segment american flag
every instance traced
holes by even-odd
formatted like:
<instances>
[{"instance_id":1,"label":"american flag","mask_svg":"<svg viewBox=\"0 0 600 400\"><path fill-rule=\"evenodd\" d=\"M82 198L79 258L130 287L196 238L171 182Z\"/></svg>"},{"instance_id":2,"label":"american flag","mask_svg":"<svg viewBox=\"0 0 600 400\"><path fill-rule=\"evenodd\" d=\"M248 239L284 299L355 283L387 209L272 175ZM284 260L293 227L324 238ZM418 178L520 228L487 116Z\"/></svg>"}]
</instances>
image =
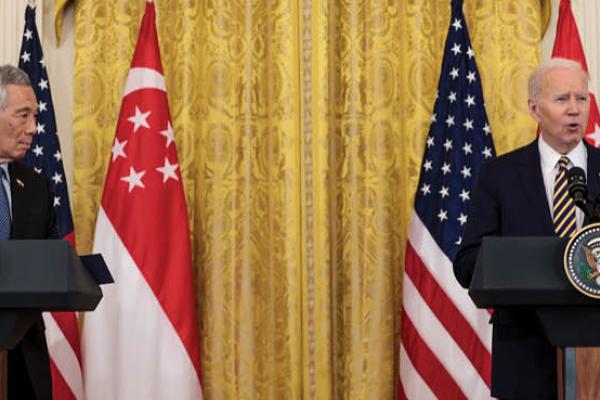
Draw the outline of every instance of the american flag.
<instances>
[{"instance_id":1,"label":"american flag","mask_svg":"<svg viewBox=\"0 0 600 400\"><path fill-rule=\"evenodd\" d=\"M491 328L488 323L490 315L486 310L478 310L468 296L467 291L460 287L453 274L452 262L458 250L468 214L471 191L482 163L495 156L491 132L485 110L481 83L462 8L462 0L453 0L451 19L446 41L438 89L426 144L408 237L403 282L403 301L398 399L463 398L490 398L491 342Z\"/></svg>"},{"instance_id":2,"label":"american flag","mask_svg":"<svg viewBox=\"0 0 600 400\"><path fill-rule=\"evenodd\" d=\"M39 173L43 173L50 179L54 195L54 206L57 216L59 236L74 245L75 240L67 186L57 130L49 81L35 20L35 2L30 1L25 12L25 24L19 62L19 67L28 74L38 101L37 134L33 138L31 146L24 159L25 163L31 166ZM51 363L53 399L83 399L79 329L76 314L72 312L54 312L43 314Z\"/></svg>"}]
</instances>

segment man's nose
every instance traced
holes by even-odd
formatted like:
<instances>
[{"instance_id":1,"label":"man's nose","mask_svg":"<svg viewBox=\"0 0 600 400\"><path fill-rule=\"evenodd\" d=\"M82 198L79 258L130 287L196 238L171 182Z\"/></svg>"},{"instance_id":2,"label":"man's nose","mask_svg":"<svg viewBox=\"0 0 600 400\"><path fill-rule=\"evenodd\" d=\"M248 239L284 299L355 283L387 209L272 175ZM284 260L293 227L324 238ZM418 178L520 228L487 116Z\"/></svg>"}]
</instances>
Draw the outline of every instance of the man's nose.
<instances>
[{"instance_id":1,"label":"man's nose","mask_svg":"<svg viewBox=\"0 0 600 400\"><path fill-rule=\"evenodd\" d=\"M582 111L582 106L576 97L571 97L568 102L568 106L567 111L570 115L577 115L581 113Z\"/></svg>"}]
</instances>

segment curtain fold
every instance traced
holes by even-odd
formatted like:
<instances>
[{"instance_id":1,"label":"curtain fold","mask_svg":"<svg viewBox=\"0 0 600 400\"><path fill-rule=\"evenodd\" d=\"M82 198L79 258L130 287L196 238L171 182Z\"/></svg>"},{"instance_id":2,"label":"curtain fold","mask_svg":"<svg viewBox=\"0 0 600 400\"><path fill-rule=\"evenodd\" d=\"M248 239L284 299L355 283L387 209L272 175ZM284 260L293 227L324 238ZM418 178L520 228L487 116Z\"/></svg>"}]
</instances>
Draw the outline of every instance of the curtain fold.
<instances>
[{"instance_id":1,"label":"curtain fold","mask_svg":"<svg viewBox=\"0 0 600 400\"><path fill-rule=\"evenodd\" d=\"M450 1L268 0L158 0L157 25L172 118L190 218L200 319L204 389L206 399L373 399L394 399L397 372L404 243L441 65L442 48L450 16ZM79 252L89 252L123 89L143 11L143 0L79 0L75 2L74 169L73 202ZM539 44L549 2L537 0L503 1L466 1L465 12L482 78L487 110L498 153L503 153L534 138L536 128L526 112L526 78L539 61Z\"/></svg>"}]
</instances>

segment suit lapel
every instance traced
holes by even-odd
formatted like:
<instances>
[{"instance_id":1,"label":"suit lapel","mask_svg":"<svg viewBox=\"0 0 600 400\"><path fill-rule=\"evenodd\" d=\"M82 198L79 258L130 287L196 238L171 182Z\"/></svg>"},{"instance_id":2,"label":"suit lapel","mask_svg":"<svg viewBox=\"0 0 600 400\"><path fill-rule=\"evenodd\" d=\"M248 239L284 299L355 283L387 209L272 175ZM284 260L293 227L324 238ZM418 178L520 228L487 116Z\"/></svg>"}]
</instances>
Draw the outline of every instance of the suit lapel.
<instances>
[{"instance_id":1,"label":"suit lapel","mask_svg":"<svg viewBox=\"0 0 600 400\"><path fill-rule=\"evenodd\" d=\"M13 163L9 163L9 172L11 184L12 232L12 238L20 238L22 228L27 217L27 200L25 194L25 183L19 167Z\"/></svg>"},{"instance_id":2,"label":"suit lapel","mask_svg":"<svg viewBox=\"0 0 600 400\"><path fill-rule=\"evenodd\" d=\"M524 148L519 164L519 172L521 179L521 190L525 195L524 201L528 201L529 206L525 208L531 210L535 217L542 225L544 231L549 235L554 234L554 230L541 169L540 161L540 157L537 140Z\"/></svg>"}]
</instances>

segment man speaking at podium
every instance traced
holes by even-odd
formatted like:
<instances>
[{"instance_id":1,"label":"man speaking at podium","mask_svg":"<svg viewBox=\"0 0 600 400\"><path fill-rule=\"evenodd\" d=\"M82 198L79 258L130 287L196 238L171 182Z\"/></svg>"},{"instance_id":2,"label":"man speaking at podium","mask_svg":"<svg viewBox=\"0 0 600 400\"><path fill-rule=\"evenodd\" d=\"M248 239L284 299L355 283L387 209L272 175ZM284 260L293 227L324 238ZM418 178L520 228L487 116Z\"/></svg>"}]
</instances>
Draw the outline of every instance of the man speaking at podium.
<instances>
[{"instance_id":1,"label":"man speaking at podium","mask_svg":"<svg viewBox=\"0 0 600 400\"><path fill-rule=\"evenodd\" d=\"M461 247L454 262L454 272L461 285L467 289L470 283L479 247L484 236L572 236L584 223L583 212L575 207L566 190L566 170L576 165L586 171L591 196L595 197L600 191L600 151L583 142L590 107L587 74L576 61L554 58L543 63L529 76L528 105L530 114L540 126L540 136L530 144L490 161L482 167L474 191L470 212ZM491 393L494 397L510 399L544 399L557 397L556 349L545 338L533 311L525 309L516 310L496 309L490 321L493 325L492 352L492 378Z\"/></svg>"},{"instance_id":2,"label":"man speaking at podium","mask_svg":"<svg viewBox=\"0 0 600 400\"><path fill-rule=\"evenodd\" d=\"M53 207L53 196L48 180L41 174L36 173L33 169L16 161L24 157L31 144L32 138L37 132L36 117L38 106L35 95L28 77L25 72L13 66L6 65L0 67L0 240L17 239L41 239L50 238L57 239L56 217ZM8 352L7 394L9 399L51 399L52 393L49 359L43 324L41 314L16 348Z\"/></svg>"}]
</instances>

